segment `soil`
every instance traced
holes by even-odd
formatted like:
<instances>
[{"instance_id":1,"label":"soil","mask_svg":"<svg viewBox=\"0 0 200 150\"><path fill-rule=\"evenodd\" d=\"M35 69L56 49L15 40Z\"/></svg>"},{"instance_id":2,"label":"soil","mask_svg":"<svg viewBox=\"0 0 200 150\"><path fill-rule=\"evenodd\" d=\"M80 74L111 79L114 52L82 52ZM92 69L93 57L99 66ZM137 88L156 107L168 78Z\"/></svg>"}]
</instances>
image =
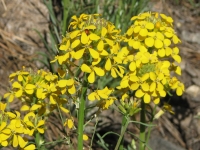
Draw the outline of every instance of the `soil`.
<instances>
[{"instance_id":1,"label":"soil","mask_svg":"<svg viewBox=\"0 0 200 150\"><path fill-rule=\"evenodd\" d=\"M200 113L200 1L196 0L177 0L175 1L171 0L167 1L151 0L151 10L161 12L173 17L174 21L174 25L178 35L182 41L179 47L182 60L181 66L182 70L182 75L179 79L184 82L186 91L182 97L171 97L170 104L172 105L175 115L167 113L158 120L154 122L158 125L153 129L150 144L155 150L166 149L172 150L173 147L167 148L163 145L175 145L175 149L200 150L200 119L196 118L197 114ZM34 68L39 68L43 67L42 64L37 61L32 60L36 57L36 53L41 51L46 52L45 47L40 37L34 29L38 30L43 36L47 36L49 23L48 11L42 1L38 0L31 0L27 1L21 0L2 0L0 4L0 96L2 96L8 89L9 82L8 77L11 72L19 70L24 66ZM107 126L101 128L98 131L101 135L109 130L117 131L121 123L121 119L112 119L115 118L120 118L118 114L109 111L110 115L113 113L113 117L108 118L107 114L103 114L100 119L103 123L107 122ZM62 133L58 127L51 125L50 126L51 131L48 132L49 141L56 139L54 137L62 136ZM137 128L130 126L128 130L138 134ZM155 146L154 143L158 143L158 138L164 140L160 146ZM54 149L67 149L64 146L56 147L55 145ZM130 141L128 134L125 139L128 144ZM19 105L15 104L11 107L14 108ZM167 101L170 98L166 98Z\"/></svg>"}]
</instances>

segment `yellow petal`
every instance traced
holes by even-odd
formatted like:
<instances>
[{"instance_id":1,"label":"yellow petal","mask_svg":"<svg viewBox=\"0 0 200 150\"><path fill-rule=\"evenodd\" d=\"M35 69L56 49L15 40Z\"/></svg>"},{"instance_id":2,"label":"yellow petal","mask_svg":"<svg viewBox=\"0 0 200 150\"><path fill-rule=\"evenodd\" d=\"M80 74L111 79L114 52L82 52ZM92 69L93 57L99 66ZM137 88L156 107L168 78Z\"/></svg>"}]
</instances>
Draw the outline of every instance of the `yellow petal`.
<instances>
[{"instance_id":1,"label":"yellow petal","mask_svg":"<svg viewBox=\"0 0 200 150\"><path fill-rule=\"evenodd\" d=\"M1 145L4 147L8 146L8 142L7 141L3 141L2 140Z\"/></svg>"},{"instance_id":2,"label":"yellow petal","mask_svg":"<svg viewBox=\"0 0 200 150\"><path fill-rule=\"evenodd\" d=\"M102 27L101 34L102 38L103 37L107 34L107 29L104 27Z\"/></svg>"},{"instance_id":3,"label":"yellow petal","mask_svg":"<svg viewBox=\"0 0 200 150\"><path fill-rule=\"evenodd\" d=\"M148 32L148 30L146 29L141 29L139 33L140 36L145 37L147 36Z\"/></svg>"},{"instance_id":4,"label":"yellow petal","mask_svg":"<svg viewBox=\"0 0 200 150\"><path fill-rule=\"evenodd\" d=\"M90 67L85 64L82 64L81 69L82 71L87 73L91 73L92 69L91 71Z\"/></svg>"},{"instance_id":5,"label":"yellow petal","mask_svg":"<svg viewBox=\"0 0 200 150\"><path fill-rule=\"evenodd\" d=\"M158 50L159 49L163 47L163 42L161 40L157 39L155 41L155 46Z\"/></svg>"},{"instance_id":6,"label":"yellow petal","mask_svg":"<svg viewBox=\"0 0 200 150\"><path fill-rule=\"evenodd\" d=\"M60 109L65 113L69 113L69 110L61 106L60 105Z\"/></svg>"},{"instance_id":7,"label":"yellow petal","mask_svg":"<svg viewBox=\"0 0 200 150\"><path fill-rule=\"evenodd\" d=\"M88 77L89 84L90 83L94 83L95 79L95 74L93 70Z\"/></svg>"},{"instance_id":8,"label":"yellow petal","mask_svg":"<svg viewBox=\"0 0 200 150\"><path fill-rule=\"evenodd\" d=\"M152 82L150 86L150 91L153 92L156 88L156 83L154 82Z\"/></svg>"},{"instance_id":9,"label":"yellow petal","mask_svg":"<svg viewBox=\"0 0 200 150\"><path fill-rule=\"evenodd\" d=\"M75 94L76 90L75 86L73 85L70 87L69 87L68 91L71 95L74 94Z\"/></svg>"},{"instance_id":10,"label":"yellow petal","mask_svg":"<svg viewBox=\"0 0 200 150\"><path fill-rule=\"evenodd\" d=\"M81 32L78 30L76 30L70 33L70 38L73 39Z\"/></svg>"},{"instance_id":11,"label":"yellow petal","mask_svg":"<svg viewBox=\"0 0 200 150\"><path fill-rule=\"evenodd\" d=\"M83 54L84 54L85 48L84 48L80 50L79 49L76 53L75 51L74 58L78 60L78 59L82 58Z\"/></svg>"},{"instance_id":12,"label":"yellow petal","mask_svg":"<svg viewBox=\"0 0 200 150\"><path fill-rule=\"evenodd\" d=\"M150 37L149 37L145 39L145 43L148 47L152 47L154 44L154 39Z\"/></svg>"},{"instance_id":13,"label":"yellow petal","mask_svg":"<svg viewBox=\"0 0 200 150\"><path fill-rule=\"evenodd\" d=\"M78 39L74 41L71 46L72 48L76 48L80 43L80 39L79 41Z\"/></svg>"},{"instance_id":14,"label":"yellow petal","mask_svg":"<svg viewBox=\"0 0 200 150\"><path fill-rule=\"evenodd\" d=\"M21 84L18 84L20 83L15 81L12 85L13 88L21 88L22 87Z\"/></svg>"},{"instance_id":15,"label":"yellow petal","mask_svg":"<svg viewBox=\"0 0 200 150\"><path fill-rule=\"evenodd\" d=\"M144 91L149 91L149 84L147 83L143 83L141 86Z\"/></svg>"},{"instance_id":16,"label":"yellow petal","mask_svg":"<svg viewBox=\"0 0 200 150\"><path fill-rule=\"evenodd\" d=\"M42 134L44 133L44 129L42 128L37 128L38 132Z\"/></svg>"},{"instance_id":17,"label":"yellow petal","mask_svg":"<svg viewBox=\"0 0 200 150\"><path fill-rule=\"evenodd\" d=\"M44 120L40 120L37 125L37 127L39 127L45 124L45 121Z\"/></svg>"},{"instance_id":18,"label":"yellow petal","mask_svg":"<svg viewBox=\"0 0 200 150\"><path fill-rule=\"evenodd\" d=\"M99 50L103 50L104 48L104 42L101 40L100 40L97 46L98 51Z\"/></svg>"},{"instance_id":19,"label":"yellow petal","mask_svg":"<svg viewBox=\"0 0 200 150\"><path fill-rule=\"evenodd\" d=\"M182 89L179 87L176 89L176 94L179 96L181 96L183 93Z\"/></svg>"},{"instance_id":20,"label":"yellow petal","mask_svg":"<svg viewBox=\"0 0 200 150\"><path fill-rule=\"evenodd\" d=\"M6 127L7 123L5 122L1 122L0 131Z\"/></svg>"},{"instance_id":21,"label":"yellow petal","mask_svg":"<svg viewBox=\"0 0 200 150\"><path fill-rule=\"evenodd\" d=\"M142 44L138 41L133 41L132 43L132 47L135 49L139 49L141 45Z\"/></svg>"},{"instance_id":22,"label":"yellow petal","mask_svg":"<svg viewBox=\"0 0 200 150\"><path fill-rule=\"evenodd\" d=\"M18 145L18 140L17 135L14 134L13 137L13 145L12 143L13 147L17 147Z\"/></svg>"},{"instance_id":23,"label":"yellow petal","mask_svg":"<svg viewBox=\"0 0 200 150\"><path fill-rule=\"evenodd\" d=\"M95 41L100 39L100 37L95 34L91 33L89 36L91 40L95 40Z\"/></svg>"},{"instance_id":24,"label":"yellow petal","mask_svg":"<svg viewBox=\"0 0 200 150\"><path fill-rule=\"evenodd\" d=\"M117 78L116 70L118 69L115 68L111 68L111 75L113 78Z\"/></svg>"},{"instance_id":25,"label":"yellow petal","mask_svg":"<svg viewBox=\"0 0 200 150\"><path fill-rule=\"evenodd\" d=\"M23 149L26 150L35 150L36 148L34 144L31 144L27 146Z\"/></svg>"},{"instance_id":26,"label":"yellow petal","mask_svg":"<svg viewBox=\"0 0 200 150\"><path fill-rule=\"evenodd\" d=\"M135 94L135 96L139 98L143 97L144 93L141 89L138 89Z\"/></svg>"},{"instance_id":27,"label":"yellow petal","mask_svg":"<svg viewBox=\"0 0 200 150\"><path fill-rule=\"evenodd\" d=\"M149 94L145 94L144 97L144 103L150 103L151 98Z\"/></svg>"},{"instance_id":28,"label":"yellow petal","mask_svg":"<svg viewBox=\"0 0 200 150\"><path fill-rule=\"evenodd\" d=\"M165 55L165 50L163 48L158 50L158 54L160 57L164 57Z\"/></svg>"},{"instance_id":29,"label":"yellow petal","mask_svg":"<svg viewBox=\"0 0 200 150\"><path fill-rule=\"evenodd\" d=\"M96 99L96 95L98 95L94 92L93 92L89 94L88 97L89 100L94 101Z\"/></svg>"},{"instance_id":30,"label":"yellow petal","mask_svg":"<svg viewBox=\"0 0 200 150\"><path fill-rule=\"evenodd\" d=\"M91 48L89 48L90 55L95 59L99 58L99 53L98 52Z\"/></svg>"},{"instance_id":31,"label":"yellow petal","mask_svg":"<svg viewBox=\"0 0 200 150\"><path fill-rule=\"evenodd\" d=\"M155 98L154 100L154 104L159 104L160 100L160 98Z\"/></svg>"},{"instance_id":32,"label":"yellow petal","mask_svg":"<svg viewBox=\"0 0 200 150\"><path fill-rule=\"evenodd\" d=\"M112 66L110 58L108 58L105 65L105 69L108 71L110 71L110 70Z\"/></svg>"},{"instance_id":33,"label":"yellow petal","mask_svg":"<svg viewBox=\"0 0 200 150\"><path fill-rule=\"evenodd\" d=\"M19 90L15 92L15 97L19 98L20 97L21 97L23 93L22 89ZM13 96L12 98L12 94L9 98L9 103L11 101L12 102L14 98Z\"/></svg>"},{"instance_id":34,"label":"yellow petal","mask_svg":"<svg viewBox=\"0 0 200 150\"><path fill-rule=\"evenodd\" d=\"M134 91L138 89L139 88L139 84L137 83L133 83L130 88L132 89L130 90L134 90Z\"/></svg>"},{"instance_id":35,"label":"yellow petal","mask_svg":"<svg viewBox=\"0 0 200 150\"><path fill-rule=\"evenodd\" d=\"M82 32L81 37L81 43L83 44L87 44L89 40L89 38L85 32Z\"/></svg>"},{"instance_id":36,"label":"yellow petal","mask_svg":"<svg viewBox=\"0 0 200 150\"><path fill-rule=\"evenodd\" d=\"M1 102L0 103L0 111L4 111L6 107L7 104L5 102L5 104ZM5 96L5 95L4 94L4 96Z\"/></svg>"},{"instance_id":37,"label":"yellow petal","mask_svg":"<svg viewBox=\"0 0 200 150\"><path fill-rule=\"evenodd\" d=\"M178 55L172 55L173 59L179 63L181 62L181 57Z\"/></svg>"},{"instance_id":38,"label":"yellow petal","mask_svg":"<svg viewBox=\"0 0 200 150\"><path fill-rule=\"evenodd\" d=\"M18 139L20 148L24 148L25 146L28 142L29 141L25 141L21 136L18 136Z\"/></svg>"},{"instance_id":39,"label":"yellow petal","mask_svg":"<svg viewBox=\"0 0 200 150\"><path fill-rule=\"evenodd\" d=\"M129 70L131 71L135 71L136 67L136 66L135 62L131 62L129 66Z\"/></svg>"},{"instance_id":40,"label":"yellow petal","mask_svg":"<svg viewBox=\"0 0 200 150\"><path fill-rule=\"evenodd\" d=\"M38 109L42 107L42 105L38 104L34 104L31 108L30 110L33 111Z\"/></svg>"},{"instance_id":41,"label":"yellow petal","mask_svg":"<svg viewBox=\"0 0 200 150\"><path fill-rule=\"evenodd\" d=\"M150 30L154 29L154 24L150 22L148 22L145 27Z\"/></svg>"},{"instance_id":42,"label":"yellow petal","mask_svg":"<svg viewBox=\"0 0 200 150\"><path fill-rule=\"evenodd\" d=\"M11 130L8 128L5 129L1 131L1 132L7 135L10 135L11 134Z\"/></svg>"},{"instance_id":43,"label":"yellow petal","mask_svg":"<svg viewBox=\"0 0 200 150\"><path fill-rule=\"evenodd\" d=\"M33 94L34 90L36 86L32 84L28 84L25 86L25 90L27 94Z\"/></svg>"},{"instance_id":44,"label":"yellow petal","mask_svg":"<svg viewBox=\"0 0 200 150\"><path fill-rule=\"evenodd\" d=\"M105 71L99 67L94 67L94 69L95 73L99 76L104 76L105 75Z\"/></svg>"}]
</instances>

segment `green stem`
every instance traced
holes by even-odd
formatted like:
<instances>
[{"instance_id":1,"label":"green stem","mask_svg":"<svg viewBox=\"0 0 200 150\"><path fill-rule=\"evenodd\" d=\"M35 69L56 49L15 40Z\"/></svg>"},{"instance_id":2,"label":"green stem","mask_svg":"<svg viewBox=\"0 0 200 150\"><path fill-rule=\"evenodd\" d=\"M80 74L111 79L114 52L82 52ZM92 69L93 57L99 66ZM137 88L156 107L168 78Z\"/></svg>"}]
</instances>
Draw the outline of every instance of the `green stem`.
<instances>
[{"instance_id":1,"label":"green stem","mask_svg":"<svg viewBox=\"0 0 200 150\"><path fill-rule=\"evenodd\" d=\"M147 136L146 141L147 145L150 137L150 134L152 130L153 126L151 126L148 128L148 133ZM153 118L154 118L157 106L158 105L154 106L153 113L152 111L152 116L150 124L151 125L153 124Z\"/></svg>"},{"instance_id":2,"label":"green stem","mask_svg":"<svg viewBox=\"0 0 200 150\"><path fill-rule=\"evenodd\" d=\"M119 150L119 147L124 136L124 134L128 126L130 119L128 116L123 116L122 124L121 133L119 138L115 147L115 150Z\"/></svg>"},{"instance_id":3,"label":"green stem","mask_svg":"<svg viewBox=\"0 0 200 150\"><path fill-rule=\"evenodd\" d=\"M85 102L86 100L88 84L87 80L87 76L85 73L84 77L82 89L81 93L81 97L79 105L78 116L78 150L83 150L83 134L84 118Z\"/></svg>"},{"instance_id":4,"label":"green stem","mask_svg":"<svg viewBox=\"0 0 200 150\"><path fill-rule=\"evenodd\" d=\"M145 143L144 145L145 139L145 126L141 124L140 127L140 134L139 139L140 137L140 143L139 141L140 145L139 143L140 147L140 150L144 150L145 148ZM145 104L143 100L141 102L141 111L140 118L140 122L145 123L146 123L145 116Z\"/></svg>"}]
</instances>

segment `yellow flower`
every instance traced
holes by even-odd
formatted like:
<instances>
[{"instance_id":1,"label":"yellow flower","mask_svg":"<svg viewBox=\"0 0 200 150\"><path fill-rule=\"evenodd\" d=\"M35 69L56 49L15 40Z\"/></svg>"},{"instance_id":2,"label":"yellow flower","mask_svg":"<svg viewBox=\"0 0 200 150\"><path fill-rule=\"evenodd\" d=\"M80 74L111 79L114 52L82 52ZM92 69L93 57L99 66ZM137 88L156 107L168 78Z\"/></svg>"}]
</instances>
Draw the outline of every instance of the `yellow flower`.
<instances>
[{"instance_id":1,"label":"yellow flower","mask_svg":"<svg viewBox=\"0 0 200 150\"><path fill-rule=\"evenodd\" d=\"M19 71L16 72L9 75L10 81L12 81L17 75L18 81L21 81L19 82L23 81L24 77L28 75L30 73L26 71L25 72L25 67L23 67L23 70Z\"/></svg>"},{"instance_id":2,"label":"yellow flower","mask_svg":"<svg viewBox=\"0 0 200 150\"><path fill-rule=\"evenodd\" d=\"M93 40L100 40L98 42L97 49L100 51L104 50L104 45L107 44L111 46L115 45L114 44L113 40L108 38L107 36L106 38L106 36L108 32L108 30L104 27L102 27L101 32L101 36L100 36L93 34L90 35L90 39Z\"/></svg>"},{"instance_id":3,"label":"yellow flower","mask_svg":"<svg viewBox=\"0 0 200 150\"><path fill-rule=\"evenodd\" d=\"M82 44L84 44L83 48L75 52L74 57L75 59L79 59L82 58L82 57L85 52L85 51L89 51L89 52L92 57L92 58L96 59L99 58L99 52L95 50L92 48L91 49L91 45L90 45L92 41L89 39L89 35L88 37L85 32L83 32L81 38Z\"/></svg>"},{"instance_id":4,"label":"yellow flower","mask_svg":"<svg viewBox=\"0 0 200 150\"><path fill-rule=\"evenodd\" d=\"M73 30L74 29L78 28L76 27L80 28L80 24L89 17L87 14L81 14L79 18L76 18L78 17L74 15L73 17L72 15L72 20L73 20L70 24L68 28L69 29L72 25Z\"/></svg>"},{"instance_id":5,"label":"yellow flower","mask_svg":"<svg viewBox=\"0 0 200 150\"><path fill-rule=\"evenodd\" d=\"M163 47L163 45L164 35L160 32L151 32L147 34L149 35L147 36L150 36L145 39L145 43L148 47L152 47L155 46L155 48L159 49Z\"/></svg>"},{"instance_id":6,"label":"yellow flower","mask_svg":"<svg viewBox=\"0 0 200 150\"><path fill-rule=\"evenodd\" d=\"M0 145L4 146L5 148L8 144L8 140L11 135L11 131L8 127L7 129L7 123L5 122L1 122L0 129Z\"/></svg>"},{"instance_id":7,"label":"yellow flower","mask_svg":"<svg viewBox=\"0 0 200 150\"><path fill-rule=\"evenodd\" d=\"M175 48L173 48L171 55L174 60L179 63L181 62L181 57L177 54L179 54L179 50L176 46Z\"/></svg>"},{"instance_id":8,"label":"yellow flower","mask_svg":"<svg viewBox=\"0 0 200 150\"><path fill-rule=\"evenodd\" d=\"M104 76L105 75L105 71L99 67L94 66L90 66L90 68L88 65L84 64L82 64L81 69L83 72L89 73L88 79L89 83L94 83L95 79L95 74L99 76Z\"/></svg>"},{"instance_id":9,"label":"yellow flower","mask_svg":"<svg viewBox=\"0 0 200 150\"><path fill-rule=\"evenodd\" d=\"M136 26L134 28L134 33L137 34L137 32L140 36L145 37L148 35L148 30L152 30L154 28L154 24L150 22L144 21L140 21L135 23Z\"/></svg>"},{"instance_id":10,"label":"yellow flower","mask_svg":"<svg viewBox=\"0 0 200 150\"><path fill-rule=\"evenodd\" d=\"M4 94L4 98L8 98L8 102L12 102L14 100L15 97L15 93L13 91ZM8 98L9 97L9 98Z\"/></svg>"},{"instance_id":11,"label":"yellow flower","mask_svg":"<svg viewBox=\"0 0 200 150\"><path fill-rule=\"evenodd\" d=\"M108 89L106 86L104 89L100 90L96 90L88 95L88 99L92 101L95 100L100 100L101 98L104 99L108 99L109 95L112 93L113 89Z\"/></svg>"},{"instance_id":12,"label":"yellow flower","mask_svg":"<svg viewBox=\"0 0 200 150\"><path fill-rule=\"evenodd\" d=\"M86 141L88 140L88 136L85 134L83 134L83 140Z\"/></svg>"},{"instance_id":13,"label":"yellow flower","mask_svg":"<svg viewBox=\"0 0 200 150\"><path fill-rule=\"evenodd\" d=\"M37 116L33 113L31 112L29 113L24 117L24 121L26 125L30 128L29 135L33 135L34 132L37 131L42 134L44 133L44 127L43 127L45 123L45 121L43 120L38 120Z\"/></svg>"},{"instance_id":14,"label":"yellow flower","mask_svg":"<svg viewBox=\"0 0 200 150\"><path fill-rule=\"evenodd\" d=\"M66 80L63 79L58 81L58 86L61 88L66 88L67 87L68 88L68 92L71 94L74 94L76 92L75 83L74 79L70 79Z\"/></svg>"},{"instance_id":15,"label":"yellow flower","mask_svg":"<svg viewBox=\"0 0 200 150\"><path fill-rule=\"evenodd\" d=\"M66 126L67 125L69 129L72 129L74 127L74 123L73 119L66 119L66 122L65 120L64 126Z\"/></svg>"}]
</instances>

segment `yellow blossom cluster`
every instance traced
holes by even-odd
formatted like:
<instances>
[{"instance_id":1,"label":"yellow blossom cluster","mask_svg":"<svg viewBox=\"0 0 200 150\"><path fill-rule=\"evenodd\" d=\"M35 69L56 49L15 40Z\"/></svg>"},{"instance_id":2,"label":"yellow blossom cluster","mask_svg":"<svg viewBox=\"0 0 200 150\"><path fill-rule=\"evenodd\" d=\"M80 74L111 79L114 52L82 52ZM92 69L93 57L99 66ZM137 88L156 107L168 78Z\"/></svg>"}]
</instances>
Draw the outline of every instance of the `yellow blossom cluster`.
<instances>
[{"instance_id":1,"label":"yellow blossom cluster","mask_svg":"<svg viewBox=\"0 0 200 150\"><path fill-rule=\"evenodd\" d=\"M6 105L5 103L0 102L0 145L4 147L11 145L15 148L21 149L24 150L33 150L35 149L35 145L33 144L29 144L27 138L33 136L33 132L37 129L40 133L44 133L44 129L43 126L45 122L43 121L45 120L40 120L30 121L31 118L28 117L31 116L34 118L35 114L28 114L22 119L19 112L17 111L15 111L15 113L7 111L5 111ZM34 125L33 123L34 121Z\"/></svg>"},{"instance_id":2,"label":"yellow blossom cluster","mask_svg":"<svg viewBox=\"0 0 200 150\"><path fill-rule=\"evenodd\" d=\"M69 79L61 79L59 80L57 75L52 74L51 72L47 72L43 70L38 70L36 74L32 71L26 71L24 67L22 70L11 74L9 77L12 84L12 88L10 92L6 93L4 96L5 98L9 97L8 102L12 102L14 98L15 97L22 101L23 102L23 106L21 108L22 111L38 111L38 115L43 115L45 113L47 114L55 109L58 105L61 110L66 113L70 111L63 106L63 105L67 104L67 99L62 97L62 95L67 93L72 94L76 93L75 82L73 78Z\"/></svg>"},{"instance_id":3,"label":"yellow blossom cluster","mask_svg":"<svg viewBox=\"0 0 200 150\"><path fill-rule=\"evenodd\" d=\"M184 90L184 85L175 77L171 77L171 73L174 72L179 75L181 75L181 68L176 64L181 62L181 58L179 55L179 49L175 45L180 41L177 36L174 30L172 25L173 21L172 18L165 15L156 13L147 12L131 18L134 20L133 25L126 32L124 41L129 45L122 48L121 52L124 59L123 62L128 65L129 71L123 77L120 83L119 89L127 88L135 92L135 96L138 98L143 98L145 103L149 103L152 99L156 105L159 103L161 97L165 97L167 92L168 92L172 89L176 90L177 95L181 96ZM167 57L172 57L173 61L166 60Z\"/></svg>"},{"instance_id":4,"label":"yellow blossom cluster","mask_svg":"<svg viewBox=\"0 0 200 150\"><path fill-rule=\"evenodd\" d=\"M66 74L60 72L64 72L68 73L63 69L67 69L71 74L77 78L81 77L76 73L80 71L87 74L87 81L92 84L96 81L101 77L109 76L112 78L118 78L118 77L122 78L125 71L125 67L123 65L122 59L119 54L120 48L120 42L122 41L122 37L120 34L120 30L116 29L114 25L110 22L102 18L101 18L99 14L88 15L83 13L78 19L77 15L72 17L72 21L69 26L69 30L63 38L61 43L59 47L59 53L52 62L57 61L61 67L58 72L64 76ZM113 102L116 98L110 94L112 90L106 87L103 89L99 89L91 93L88 97L89 100L99 100L98 105L100 107L103 109L107 109ZM69 70L69 66L71 67Z\"/></svg>"},{"instance_id":5,"label":"yellow blossom cluster","mask_svg":"<svg viewBox=\"0 0 200 150\"><path fill-rule=\"evenodd\" d=\"M9 92L4 95L4 98L8 98L8 103L12 103L15 98L16 98L22 102L22 105L20 111L26 112L24 118L20 120L20 112L16 111L14 113L8 112L4 114L0 114L3 116L7 116L10 120L10 125L8 125L6 121L0 124L2 130L7 128L7 125L11 130L12 128L11 132L7 130L9 135L5 136L4 141L2 139L2 146L6 146L10 143L6 143L6 139L10 139L10 137L14 137L13 141L15 144L12 146L17 147L18 145L16 140L18 139L18 134L14 135L14 133L18 133L18 130L16 127L20 127L19 130L19 140L23 140L21 139L20 134L27 134L31 137L34 133L36 131L42 134L44 133L44 128L42 127L45 123L46 116L48 116L53 110L58 109L65 113L69 113L69 110L67 108L69 104L67 98L72 97L76 92L75 81L73 78L65 79L59 79L57 75L50 73L52 72L47 72L43 70L38 70L36 73L31 70L28 71L24 66L23 69L14 73L9 76L12 87ZM73 121L73 117L66 119L64 126L68 126L70 129L74 127ZM4 104L1 104L1 112L4 112L5 106ZM19 147L24 148L28 141L22 144L24 145Z\"/></svg>"},{"instance_id":6,"label":"yellow blossom cluster","mask_svg":"<svg viewBox=\"0 0 200 150\"><path fill-rule=\"evenodd\" d=\"M115 93L117 93L117 89L120 91L126 89L125 91L131 90L135 92L134 96L137 98L143 98L145 103L149 103L152 99L156 105L159 103L161 97L165 97L167 93L172 89L176 90L177 95L181 96L184 90L184 85L175 77L171 77L171 73L174 72L179 75L181 75L181 68L176 64L181 62L181 58L179 55L179 50L175 45L179 43L180 41L173 28L173 19L163 14L147 12L131 18L134 22L132 26L129 28L124 36L120 35L120 30L116 29L114 25L105 19L101 18L99 14L95 14L91 15L83 14L79 17L75 16L72 17L72 21L69 26L69 30L63 38L59 48L59 53L52 62L58 61L61 66L59 70L58 72L64 76L66 71L64 69L70 70L71 74L77 78L81 77L76 73L81 71L89 75L87 77L89 83L93 83L102 77L109 77L120 80L119 86L115 89L112 89L112 94L106 96L101 93L106 89L99 89L89 94L88 99L91 100L98 100L99 104L104 101L104 105L98 105L105 109L110 105L118 98L111 96ZM127 43L127 46L121 48L121 42ZM174 58L171 61L167 60L168 57ZM69 68L71 65L71 71Z\"/></svg>"}]
</instances>

